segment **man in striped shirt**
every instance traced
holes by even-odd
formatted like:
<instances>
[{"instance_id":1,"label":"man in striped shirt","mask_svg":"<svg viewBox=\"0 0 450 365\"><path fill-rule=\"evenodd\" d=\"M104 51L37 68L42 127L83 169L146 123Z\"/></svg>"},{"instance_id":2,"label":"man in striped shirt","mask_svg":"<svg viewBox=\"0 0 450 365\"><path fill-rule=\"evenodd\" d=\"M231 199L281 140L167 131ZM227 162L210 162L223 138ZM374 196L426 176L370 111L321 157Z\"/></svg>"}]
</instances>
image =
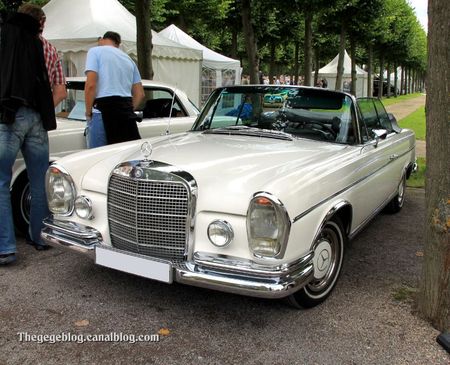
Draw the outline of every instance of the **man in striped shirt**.
<instances>
[{"instance_id":1,"label":"man in striped shirt","mask_svg":"<svg viewBox=\"0 0 450 365\"><path fill-rule=\"evenodd\" d=\"M28 8L30 8L29 13L36 11L40 16L40 38L43 44L43 48L45 61L51 88L52 88L53 100L55 107L63 100L67 97L64 75L61 60L55 47L42 36L43 31L46 19L46 17L43 11L39 6L31 4L23 4L19 11L26 12Z\"/></svg>"}]
</instances>

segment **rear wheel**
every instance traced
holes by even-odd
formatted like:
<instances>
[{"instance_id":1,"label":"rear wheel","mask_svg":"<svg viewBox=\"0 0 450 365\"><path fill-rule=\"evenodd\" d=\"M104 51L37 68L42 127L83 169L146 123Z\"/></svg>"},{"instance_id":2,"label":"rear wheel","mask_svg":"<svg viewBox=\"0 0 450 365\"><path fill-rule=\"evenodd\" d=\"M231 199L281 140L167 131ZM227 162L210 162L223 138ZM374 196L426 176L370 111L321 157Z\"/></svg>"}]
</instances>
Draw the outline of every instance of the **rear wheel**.
<instances>
[{"instance_id":1,"label":"rear wheel","mask_svg":"<svg viewBox=\"0 0 450 365\"><path fill-rule=\"evenodd\" d=\"M14 222L16 230L19 234L25 235L28 231L30 213L31 199L28 177L26 173L22 173L15 181L11 191L11 200L13 215Z\"/></svg>"},{"instance_id":2,"label":"rear wheel","mask_svg":"<svg viewBox=\"0 0 450 365\"><path fill-rule=\"evenodd\" d=\"M394 213L398 213L402 208L404 204L406 188L406 177L404 174L398 186L396 195L388 204L385 209L386 212L394 214Z\"/></svg>"},{"instance_id":3,"label":"rear wheel","mask_svg":"<svg viewBox=\"0 0 450 365\"><path fill-rule=\"evenodd\" d=\"M334 217L326 222L316 240L313 246L314 256L313 260L314 270L314 276L311 282L297 292L288 297L288 302L295 307L300 308L308 308L316 306L325 300L331 293L335 286L341 271L347 238L341 221L338 217Z\"/></svg>"}]
</instances>

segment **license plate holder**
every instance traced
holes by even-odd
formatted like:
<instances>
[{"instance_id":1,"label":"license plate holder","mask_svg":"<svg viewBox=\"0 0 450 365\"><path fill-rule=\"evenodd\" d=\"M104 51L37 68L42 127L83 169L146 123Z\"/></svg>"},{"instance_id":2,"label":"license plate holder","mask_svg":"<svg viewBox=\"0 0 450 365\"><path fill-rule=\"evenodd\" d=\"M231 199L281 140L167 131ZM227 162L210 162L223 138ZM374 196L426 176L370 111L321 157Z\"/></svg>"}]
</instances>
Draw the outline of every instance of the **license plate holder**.
<instances>
[{"instance_id":1,"label":"license plate holder","mask_svg":"<svg viewBox=\"0 0 450 365\"><path fill-rule=\"evenodd\" d=\"M139 276L167 283L173 283L173 274L172 265L170 262L149 257L133 253L125 253L116 249L107 247L96 246L95 251L95 263L99 265L114 269Z\"/></svg>"}]
</instances>

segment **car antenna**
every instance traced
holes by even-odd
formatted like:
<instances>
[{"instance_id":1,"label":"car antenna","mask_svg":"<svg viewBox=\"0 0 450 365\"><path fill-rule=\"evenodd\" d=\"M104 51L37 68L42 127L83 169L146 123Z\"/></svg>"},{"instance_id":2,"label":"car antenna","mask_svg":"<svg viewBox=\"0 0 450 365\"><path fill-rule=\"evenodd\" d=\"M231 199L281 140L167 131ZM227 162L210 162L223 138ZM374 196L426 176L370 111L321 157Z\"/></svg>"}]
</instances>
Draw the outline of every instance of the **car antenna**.
<instances>
[{"instance_id":1,"label":"car antenna","mask_svg":"<svg viewBox=\"0 0 450 365\"><path fill-rule=\"evenodd\" d=\"M166 131L165 134L168 135L170 134L170 126L172 115L173 107L175 100L175 90L173 90L173 93L170 107L169 118Z\"/></svg>"}]
</instances>

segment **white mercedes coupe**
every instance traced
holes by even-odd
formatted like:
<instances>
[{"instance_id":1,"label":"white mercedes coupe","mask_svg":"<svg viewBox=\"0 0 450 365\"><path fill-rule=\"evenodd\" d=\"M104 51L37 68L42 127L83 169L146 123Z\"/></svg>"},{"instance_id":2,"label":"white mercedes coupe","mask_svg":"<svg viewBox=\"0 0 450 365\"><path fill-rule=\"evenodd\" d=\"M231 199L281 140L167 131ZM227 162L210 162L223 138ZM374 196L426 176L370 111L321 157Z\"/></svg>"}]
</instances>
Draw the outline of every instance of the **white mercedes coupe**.
<instances>
[{"instance_id":1,"label":"white mercedes coupe","mask_svg":"<svg viewBox=\"0 0 450 365\"><path fill-rule=\"evenodd\" d=\"M246 295L267 298L287 298L295 307L312 307L326 299L336 285L342 266L347 243L382 209L394 213L400 211L405 199L405 182L415 168L415 135L409 130L399 128L393 116L387 114L381 102L373 98L354 99L350 94L315 88L267 85L222 87L214 91L190 131L129 142L85 151L60 159L49 168L46 179L48 202L52 215L45 220L42 237L46 243L86 253L99 265L167 283L175 282ZM272 94L284 95L281 103L266 103Z\"/></svg>"}]
</instances>

